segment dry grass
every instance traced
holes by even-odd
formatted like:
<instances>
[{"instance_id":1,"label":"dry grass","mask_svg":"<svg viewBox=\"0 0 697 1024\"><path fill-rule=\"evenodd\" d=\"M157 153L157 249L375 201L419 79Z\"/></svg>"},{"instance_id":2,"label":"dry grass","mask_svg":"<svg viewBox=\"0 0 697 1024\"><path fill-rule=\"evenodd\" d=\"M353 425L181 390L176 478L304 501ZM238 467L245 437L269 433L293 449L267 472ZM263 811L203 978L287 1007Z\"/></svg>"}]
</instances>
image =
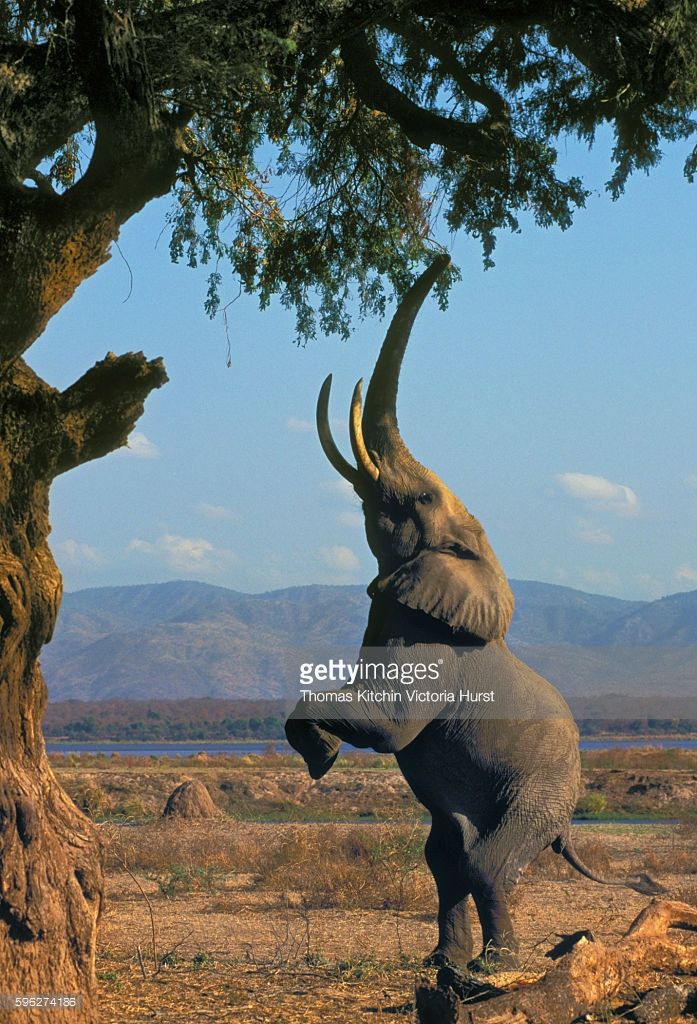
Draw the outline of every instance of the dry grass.
<instances>
[{"instance_id":1,"label":"dry grass","mask_svg":"<svg viewBox=\"0 0 697 1024\"><path fill-rule=\"evenodd\" d=\"M434 896L433 886L423 861L424 830L419 827L380 825L365 829L351 829L337 840L330 830L319 836L310 837L305 829L299 828L264 852L257 867L260 886L271 889L283 889L300 892L305 906L318 908L341 907L406 910L425 909L432 904Z\"/></svg>"},{"instance_id":2,"label":"dry grass","mask_svg":"<svg viewBox=\"0 0 697 1024\"><path fill-rule=\"evenodd\" d=\"M648 850L633 865L633 869L647 871L653 874L668 873L676 875L697 875L697 825L693 822L687 822L675 828L672 834L674 840L668 849Z\"/></svg>"},{"instance_id":3,"label":"dry grass","mask_svg":"<svg viewBox=\"0 0 697 1024\"><path fill-rule=\"evenodd\" d=\"M55 769L112 769L116 770L133 769L181 769L201 767L214 768L267 768L302 767L301 757L293 752L279 751L275 743L269 743L264 753L240 755L227 750L216 753L201 752L196 754L147 755L123 754L115 751L108 754L101 752L53 752L48 756ZM351 750L341 754L331 770L354 769L371 770L394 769L395 765L394 758L390 755L358 750Z\"/></svg>"},{"instance_id":4,"label":"dry grass","mask_svg":"<svg viewBox=\"0 0 697 1024\"><path fill-rule=\"evenodd\" d=\"M415 822L425 819L425 813L391 758L354 753L345 758L341 770L334 771L318 782L312 782L299 759L269 754L264 757L204 756L189 759L190 767L168 765L177 758L106 758L92 755L95 766L69 765L67 756L57 768L59 780L69 794L96 821L157 821L171 792L188 778L204 782L218 810L236 820L286 822L396 821ZM655 769L647 765L646 769L599 768L585 770L586 791L577 805L577 815L584 818L617 817L681 818L697 812L697 772L677 768L673 770ZM609 760L633 757L651 759L653 751L609 751ZM606 752L588 752L598 763L607 760ZM660 756L673 756L673 751L659 751Z\"/></svg>"},{"instance_id":5,"label":"dry grass","mask_svg":"<svg viewBox=\"0 0 697 1024\"><path fill-rule=\"evenodd\" d=\"M525 877L552 880L578 879L579 875L562 857L548 848L540 854L528 867L525 872ZM615 872L605 842L595 837L582 838L574 838L574 848L586 866L592 871L604 877L609 877Z\"/></svg>"},{"instance_id":6,"label":"dry grass","mask_svg":"<svg viewBox=\"0 0 697 1024\"><path fill-rule=\"evenodd\" d=\"M165 871L176 865L182 865L190 870L200 869L226 872L254 870L259 854L259 840L252 840L246 833L236 836L229 822L160 820L152 824L132 825L102 824L100 829L106 845L106 870L117 870L125 865L133 871L152 872Z\"/></svg>"},{"instance_id":7,"label":"dry grass","mask_svg":"<svg viewBox=\"0 0 697 1024\"><path fill-rule=\"evenodd\" d=\"M177 754L150 756L109 753L51 753L48 758L58 771L67 769L152 770L188 769L201 767L230 769L239 768L273 769L286 768L303 768L299 755L281 750L272 742L263 754L240 755L227 751L181 755ZM697 771L697 749L680 747L674 748L641 746L637 747L612 747L613 740L608 740L608 747L581 751L582 766L588 769L659 770ZM394 770L395 762L393 756L366 751L354 750L342 753L333 766L332 772L358 769L364 771Z\"/></svg>"},{"instance_id":8,"label":"dry grass","mask_svg":"<svg viewBox=\"0 0 697 1024\"><path fill-rule=\"evenodd\" d=\"M102 833L106 841L108 871L128 869L158 883L161 893L171 896L189 891L216 891L224 888L228 875L252 875L256 887L277 892L287 901L289 894L299 894L302 904L309 907L353 907L400 910L425 908L433 903L433 886L423 860L424 828L394 824L343 828L338 836L332 826L318 829L300 826L260 827L252 832L237 830L228 822L161 822L134 827L102 825Z\"/></svg>"},{"instance_id":9,"label":"dry grass","mask_svg":"<svg viewBox=\"0 0 697 1024\"><path fill-rule=\"evenodd\" d=\"M609 747L605 749L583 750L581 754L582 767L587 769L661 770L674 771L697 771L697 749L689 748L667 748L656 746L657 747L617 748Z\"/></svg>"},{"instance_id":10,"label":"dry grass","mask_svg":"<svg viewBox=\"0 0 697 1024\"><path fill-rule=\"evenodd\" d=\"M415 980L425 973L419 962L435 942L435 896L420 854L426 830L402 825L262 825L223 821L106 826L110 898L102 928L98 967L102 988L103 1024L133 1024L152 1019L167 1024L213 1021L223 1024L339 1024L409 1020ZM551 965L544 955L561 934L589 928L603 941L613 942L648 901L627 889L606 889L573 873L560 858L548 852L533 865L517 889L513 915L522 944L523 974L497 975L496 984L530 980ZM573 843L590 867L617 877L657 856L672 869L681 862L674 854L689 852L697 829L682 827L585 826L574 829ZM668 872L659 875L673 897L697 903L697 878ZM165 965L154 975L149 910L133 879L120 868L124 857L147 893L153 910L158 958ZM137 961L138 944L145 955L145 978ZM160 884L176 875L174 886Z\"/></svg>"},{"instance_id":11,"label":"dry grass","mask_svg":"<svg viewBox=\"0 0 697 1024\"><path fill-rule=\"evenodd\" d=\"M226 912L232 904L229 891L242 885L267 895L267 905L304 907L315 909L343 908L416 911L432 909L435 898L433 883L423 857L426 828L397 822L368 825L251 825L222 820L212 821L173 822L165 821L134 826L107 824L101 826L107 853L106 865L109 872L128 870L156 885L156 890L170 898L188 893L217 893L216 911ZM656 876L697 874L697 826L686 825L667 829L660 843L630 842L631 829L623 846L609 844L601 830L577 829L573 843L583 862L594 872L609 878L646 871ZM558 855L547 849L527 867L523 880L580 881L580 876Z\"/></svg>"}]
</instances>

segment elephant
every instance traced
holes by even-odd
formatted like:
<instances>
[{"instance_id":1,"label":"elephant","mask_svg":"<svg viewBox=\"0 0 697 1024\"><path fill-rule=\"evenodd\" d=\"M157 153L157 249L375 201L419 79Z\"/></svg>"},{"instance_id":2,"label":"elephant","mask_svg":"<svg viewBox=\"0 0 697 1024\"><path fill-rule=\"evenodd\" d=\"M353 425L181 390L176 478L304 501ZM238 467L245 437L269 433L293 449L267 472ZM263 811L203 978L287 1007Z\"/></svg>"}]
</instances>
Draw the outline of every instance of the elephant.
<instances>
[{"instance_id":1,"label":"elephant","mask_svg":"<svg viewBox=\"0 0 697 1024\"><path fill-rule=\"evenodd\" d=\"M515 603L510 586L479 521L436 475L413 458L398 430L396 403L400 369L415 318L430 289L451 260L440 254L405 294L391 321L362 405L362 381L354 388L349 425L355 466L340 453L329 428L330 375L323 385L316 408L320 444L333 467L351 484L362 502L368 544L377 562L378 574L368 588L371 604L360 657L403 665L406 661L440 665L439 693L491 694L489 701L461 700L453 704L393 701L373 683L363 685L372 701L299 701L286 722L286 738L303 757L313 779L321 778L336 760L341 742L393 754L409 786L432 817L424 854L438 894L438 943L426 962L490 971L515 964L518 945L506 900L524 868L549 846L581 874L603 884L626 885L648 895L663 890L649 878L606 880L587 868L570 842L570 822L581 788L579 734L567 704L554 686L513 655L504 641ZM481 926L484 947L475 957L467 903L471 895Z\"/></svg>"}]
</instances>

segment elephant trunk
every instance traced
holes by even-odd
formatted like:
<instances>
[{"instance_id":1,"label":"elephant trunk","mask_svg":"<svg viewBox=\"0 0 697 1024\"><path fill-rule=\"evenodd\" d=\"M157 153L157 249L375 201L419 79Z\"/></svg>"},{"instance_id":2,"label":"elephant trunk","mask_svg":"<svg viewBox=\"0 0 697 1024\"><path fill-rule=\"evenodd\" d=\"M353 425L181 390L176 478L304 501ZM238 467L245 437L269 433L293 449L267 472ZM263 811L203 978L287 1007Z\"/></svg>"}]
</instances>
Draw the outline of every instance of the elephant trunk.
<instances>
[{"instance_id":1,"label":"elephant trunk","mask_svg":"<svg viewBox=\"0 0 697 1024\"><path fill-rule=\"evenodd\" d=\"M396 403L400 370L403 358L414 321L425 299L438 277L451 263L448 255L439 255L414 283L401 301L391 322L380 352L367 392L362 419L362 432L366 447L377 455L378 459L396 456L408 461L414 461L400 436L397 422Z\"/></svg>"}]
</instances>

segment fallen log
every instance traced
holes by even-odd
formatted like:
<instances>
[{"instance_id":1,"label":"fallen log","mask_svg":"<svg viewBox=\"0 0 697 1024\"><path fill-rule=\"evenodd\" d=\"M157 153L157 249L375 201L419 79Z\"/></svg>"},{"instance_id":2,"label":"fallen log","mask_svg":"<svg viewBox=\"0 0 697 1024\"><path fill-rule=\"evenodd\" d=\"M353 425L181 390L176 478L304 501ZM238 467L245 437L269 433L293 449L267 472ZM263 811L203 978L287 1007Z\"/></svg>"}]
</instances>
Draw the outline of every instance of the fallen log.
<instances>
[{"instance_id":1,"label":"fallen log","mask_svg":"<svg viewBox=\"0 0 697 1024\"><path fill-rule=\"evenodd\" d=\"M448 982L447 970L439 972L438 983L420 985L415 993L418 1024L568 1024L596 1009L608 1006L612 1000L626 993L642 991L642 977L649 971L658 971L664 976L677 974L697 974L697 949L686 947L668 936L669 928L697 930L697 909L675 901L654 899L635 919L623 937L612 947L582 935L571 951L563 957L538 981L482 999L479 994L467 997L467 979L463 975L457 987Z\"/></svg>"}]
</instances>

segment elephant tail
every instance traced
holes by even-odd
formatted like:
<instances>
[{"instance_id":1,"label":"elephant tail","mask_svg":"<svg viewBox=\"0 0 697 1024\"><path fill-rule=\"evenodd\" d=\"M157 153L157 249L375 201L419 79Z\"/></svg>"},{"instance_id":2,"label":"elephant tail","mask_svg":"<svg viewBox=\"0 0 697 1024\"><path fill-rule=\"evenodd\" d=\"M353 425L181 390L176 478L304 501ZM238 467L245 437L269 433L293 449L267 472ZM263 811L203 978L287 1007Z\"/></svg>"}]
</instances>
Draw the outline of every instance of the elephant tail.
<instances>
[{"instance_id":1,"label":"elephant tail","mask_svg":"<svg viewBox=\"0 0 697 1024\"><path fill-rule=\"evenodd\" d=\"M578 872L587 878L600 884L625 887L629 888L643 895L657 895L669 891L644 872L640 874L635 878L617 879L607 879L595 873L585 865L574 848L568 836L559 836L551 845L555 853L559 854Z\"/></svg>"}]
</instances>

